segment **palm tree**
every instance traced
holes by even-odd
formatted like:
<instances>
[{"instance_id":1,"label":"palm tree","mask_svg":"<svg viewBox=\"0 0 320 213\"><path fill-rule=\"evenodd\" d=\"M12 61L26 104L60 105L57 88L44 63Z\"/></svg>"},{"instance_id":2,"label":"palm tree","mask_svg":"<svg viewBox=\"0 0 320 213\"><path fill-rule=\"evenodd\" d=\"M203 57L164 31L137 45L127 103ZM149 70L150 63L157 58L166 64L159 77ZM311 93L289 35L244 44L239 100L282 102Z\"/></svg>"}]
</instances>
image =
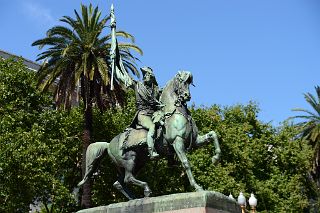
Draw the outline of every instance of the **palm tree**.
<instances>
[{"instance_id":1,"label":"palm tree","mask_svg":"<svg viewBox=\"0 0 320 213\"><path fill-rule=\"evenodd\" d=\"M304 97L308 104L310 104L313 110L314 111L310 111L305 109L297 108L299 109L293 109L293 111L297 111L305 113L305 115L299 115L291 118L297 118L305 120L296 124L300 132L299 136L307 140L312 147L314 151L312 162L312 167L311 176L313 180L314 180L318 187L320 187L320 87L316 85L315 89L318 97L316 97L310 93L304 94Z\"/></svg>"},{"instance_id":2,"label":"palm tree","mask_svg":"<svg viewBox=\"0 0 320 213\"><path fill-rule=\"evenodd\" d=\"M91 140L92 132L92 108L94 102L102 110L117 103L121 103L124 91L119 82L115 81L115 89L111 91L109 85L111 72L110 63L111 34L101 35L110 17L101 18L101 12L96 6L94 9L91 3L89 7L81 5L81 17L75 9L75 19L68 16L64 16L59 20L64 22L66 26L56 26L48 30L45 38L35 41L31 46L37 46L41 49L46 46L49 46L46 50L39 54L37 60L45 60L38 72L39 82L38 80L40 90L47 90L53 87L57 108L64 109L71 109L74 94L79 95L83 101L84 105L84 120L83 143L83 166L85 161L85 152ZM130 50L134 50L141 54L143 53L140 48L133 44L134 40L133 36L123 31L118 31L115 35L131 39L131 43L119 43L119 51L125 67L135 75L139 77L139 73L135 63L136 58L131 54ZM91 207L90 185L83 186L82 205L85 207Z\"/></svg>"}]
</instances>

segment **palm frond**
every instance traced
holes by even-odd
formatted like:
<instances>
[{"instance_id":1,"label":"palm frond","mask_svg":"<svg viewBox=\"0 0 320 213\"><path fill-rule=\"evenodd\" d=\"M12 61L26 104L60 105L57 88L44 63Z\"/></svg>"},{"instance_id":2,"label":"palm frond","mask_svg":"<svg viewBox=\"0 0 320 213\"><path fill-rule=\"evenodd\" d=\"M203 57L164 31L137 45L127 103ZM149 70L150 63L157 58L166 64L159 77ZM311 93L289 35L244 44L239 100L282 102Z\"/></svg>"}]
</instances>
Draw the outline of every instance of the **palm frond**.
<instances>
[{"instance_id":1,"label":"palm frond","mask_svg":"<svg viewBox=\"0 0 320 213\"><path fill-rule=\"evenodd\" d=\"M74 32L76 32L80 39L82 39L81 35L82 35L85 29L84 28L81 22L79 22L79 21L72 18L68 16L62 16L64 17L60 19L60 21L65 23L67 24L72 28ZM77 11L75 10L74 10L77 15L78 15Z\"/></svg>"},{"instance_id":2,"label":"palm frond","mask_svg":"<svg viewBox=\"0 0 320 213\"><path fill-rule=\"evenodd\" d=\"M68 39L70 41L75 41L79 40L78 36L71 30L69 28L62 26L57 26L52 28L47 31L47 37L50 37L57 36L66 40Z\"/></svg>"},{"instance_id":3,"label":"palm frond","mask_svg":"<svg viewBox=\"0 0 320 213\"><path fill-rule=\"evenodd\" d=\"M142 49L141 49L136 45L129 43L118 43L119 48L129 48L137 52L141 55L143 55L143 53Z\"/></svg>"},{"instance_id":4,"label":"palm frond","mask_svg":"<svg viewBox=\"0 0 320 213\"><path fill-rule=\"evenodd\" d=\"M88 15L88 11L87 6L86 6L82 4L81 5L81 10L82 18L80 19L82 22L85 29L88 29L89 23L88 18L89 20Z\"/></svg>"},{"instance_id":5,"label":"palm frond","mask_svg":"<svg viewBox=\"0 0 320 213\"><path fill-rule=\"evenodd\" d=\"M130 39L132 43L135 43L135 39L134 36L129 33L128 33L124 31L117 31L116 34L116 36L124 37L125 38Z\"/></svg>"},{"instance_id":6,"label":"palm frond","mask_svg":"<svg viewBox=\"0 0 320 213\"><path fill-rule=\"evenodd\" d=\"M96 57L96 63L100 74L102 79L102 81L104 85L108 85L110 80L109 77L109 68L106 62L103 58L98 57L97 59Z\"/></svg>"},{"instance_id":7,"label":"palm frond","mask_svg":"<svg viewBox=\"0 0 320 213\"><path fill-rule=\"evenodd\" d=\"M304 93L305 99L318 114L319 116L320 114L320 106L315 97L310 93L306 93L305 95Z\"/></svg>"},{"instance_id":8,"label":"palm frond","mask_svg":"<svg viewBox=\"0 0 320 213\"><path fill-rule=\"evenodd\" d=\"M110 20L110 16L101 17L101 12L98 7L93 7L92 4L86 6L81 4L80 11L74 10L75 17L64 16L59 20L67 25L65 26L54 26L48 30L45 38L37 40L31 44L40 48L47 48L38 55L37 60L45 60L38 72L38 85L41 90L47 90L51 84L56 84L55 91L55 95L58 105L66 109L70 106L71 98L79 84L81 85L81 96L87 106L89 96L99 102L98 105L103 107L101 92L107 93L104 96L108 97L111 103L113 98L119 101L123 100L123 89L119 82L115 82L115 87L116 91L111 91L106 87L110 82L110 58L111 38L110 34L102 35L104 29L108 20ZM133 44L134 38L132 35L124 31L118 31L115 35L129 40L133 43L119 43L119 51L124 63L125 69L139 77L139 71L136 66L137 59L130 51L134 51L142 55L143 53L139 47ZM91 91L93 87L95 91Z\"/></svg>"},{"instance_id":9,"label":"palm frond","mask_svg":"<svg viewBox=\"0 0 320 213\"><path fill-rule=\"evenodd\" d=\"M309 110L308 110L301 108L295 108L291 110L294 111L303 112L309 114L310 116L317 117L320 119L319 115L318 115L314 113Z\"/></svg>"},{"instance_id":10,"label":"palm frond","mask_svg":"<svg viewBox=\"0 0 320 213\"><path fill-rule=\"evenodd\" d=\"M315 98L311 93L306 93L305 95L304 93L305 100L310 104L312 108L315 112L308 110L300 108L293 109L293 111L301 112L307 114L301 115L299 115L288 118L290 119L303 119L305 120L296 124L295 124L298 129L299 127L300 136L307 139L311 144L319 143L320 141L320 107L319 97ZM319 87L316 87L316 91L318 95L319 96L320 92L318 91Z\"/></svg>"},{"instance_id":11,"label":"palm frond","mask_svg":"<svg viewBox=\"0 0 320 213\"><path fill-rule=\"evenodd\" d=\"M124 65L125 67L130 70L133 74L134 75L138 77L139 79L140 77L140 73L138 69L137 70L136 66L131 63L127 61L124 63Z\"/></svg>"}]
</instances>

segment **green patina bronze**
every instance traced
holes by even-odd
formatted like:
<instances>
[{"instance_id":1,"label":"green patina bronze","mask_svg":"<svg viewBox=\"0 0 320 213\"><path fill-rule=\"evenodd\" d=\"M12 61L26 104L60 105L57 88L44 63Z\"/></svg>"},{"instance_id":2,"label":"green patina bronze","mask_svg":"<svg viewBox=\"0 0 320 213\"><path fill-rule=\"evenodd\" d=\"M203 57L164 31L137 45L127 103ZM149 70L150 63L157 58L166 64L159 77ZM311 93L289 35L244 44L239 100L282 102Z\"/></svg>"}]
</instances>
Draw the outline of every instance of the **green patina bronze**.
<instances>
[{"instance_id":1,"label":"green patina bronze","mask_svg":"<svg viewBox=\"0 0 320 213\"><path fill-rule=\"evenodd\" d=\"M136 99L136 106L138 110L134 119L131 125L134 129L136 124L148 131L146 138L147 143L148 147L148 151L151 158L157 157L158 155L154 150L154 139L155 135L156 125L162 118L161 113L154 113L157 111L161 112L160 110L163 105L158 101L160 94L158 84L151 68L149 67L142 67L141 70L143 74L143 82L137 82L131 81L133 82L132 86L135 91Z\"/></svg>"},{"instance_id":2,"label":"green patina bronze","mask_svg":"<svg viewBox=\"0 0 320 213\"><path fill-rule=\"evenodd\" d=\"M113 185L129 199L133 199L134 195L128 190L126 184L131 184L139 186L143 188L145 197L150 196L151 191L147 183L137 179L136 175L148 160L152 160L156 157L163 157L172 160L174 155L177 155L185 170L191 185L196 191L203 191L202 187L196 183L191 170L190 164L186 155L186 151L193 147L197 147L213 140L215 151L211 161L214 163L219 159L220 153L220 149L216 133L212 131L202 136L198 135L198 130L194 121L191 116L186 104L191 98L189 87L193 80L192 73L185 71L179 71L172 80L168 82L160 94L159 89L153 74L151 68L146 67L142 69L144 77L143 82L133 82L129 85L134 86L136 93L138 111L132 124L126 130L115 137L110 143L106 142L97 142L90 145L87 150L86 155L86 173L83 179L77 186L83 185L92 175L97 168L101 159L105 156L108 155L117 167L118 179ZM148 127L146 123L150 124Z\"/></svg>"}]
</instances>

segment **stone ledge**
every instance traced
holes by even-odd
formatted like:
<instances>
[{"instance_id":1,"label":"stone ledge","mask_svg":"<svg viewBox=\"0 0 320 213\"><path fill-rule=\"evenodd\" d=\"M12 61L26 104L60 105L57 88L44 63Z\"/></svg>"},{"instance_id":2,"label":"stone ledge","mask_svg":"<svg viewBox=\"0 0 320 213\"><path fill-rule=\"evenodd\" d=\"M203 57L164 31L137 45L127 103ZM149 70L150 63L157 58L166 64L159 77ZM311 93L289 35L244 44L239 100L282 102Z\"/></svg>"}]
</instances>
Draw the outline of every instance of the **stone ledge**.
<instances>
[{"instance_id":1,"label":"stone ledge","mask_svg":"<svg viewBox=\"0 0 320 213\"><path fill-rule=\"evenodd\" d=\"M131 200L127 202L123 202L119 203L111 204L107 206L102 206L78 211L78 213L151 213L155 212L176 213L188 212L189 213L193 212L210 213L241 213L241 208L236 202L236 201L220 193L211 191L204 191L200 192L183 193L175 194L153 197Z\"/></svg>"}]
</instances>

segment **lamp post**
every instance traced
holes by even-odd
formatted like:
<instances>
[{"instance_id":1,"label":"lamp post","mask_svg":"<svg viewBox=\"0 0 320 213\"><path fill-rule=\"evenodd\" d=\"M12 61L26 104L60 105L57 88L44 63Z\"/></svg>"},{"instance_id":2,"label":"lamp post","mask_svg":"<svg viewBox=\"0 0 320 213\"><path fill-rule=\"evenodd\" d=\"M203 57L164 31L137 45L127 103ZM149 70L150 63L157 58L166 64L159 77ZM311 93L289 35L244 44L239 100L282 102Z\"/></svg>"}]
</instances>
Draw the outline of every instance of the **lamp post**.
<instances>
[{"instance_id":1,"label":"lamp post","mask_svg":"<svg viewBox=\"0 0 320 213\"><path fill-rule=\"evenodd\" d=\"M252 213L255 213L256 212L257 200L252 192L251 195L249 199L249 204L251 207Z\"/></svg>"},{"instance_id":2,"label":"lamp post","mask_svg":"<svg viewBox=\"0 0 320 213\"><path fill-rule=\"evenodd\" d=\"M240 206L242 210L242 213L245 213L246 201L246 199L242 192L241 191L238 197L238 203Z\"/></svg>"}]
</instances>

